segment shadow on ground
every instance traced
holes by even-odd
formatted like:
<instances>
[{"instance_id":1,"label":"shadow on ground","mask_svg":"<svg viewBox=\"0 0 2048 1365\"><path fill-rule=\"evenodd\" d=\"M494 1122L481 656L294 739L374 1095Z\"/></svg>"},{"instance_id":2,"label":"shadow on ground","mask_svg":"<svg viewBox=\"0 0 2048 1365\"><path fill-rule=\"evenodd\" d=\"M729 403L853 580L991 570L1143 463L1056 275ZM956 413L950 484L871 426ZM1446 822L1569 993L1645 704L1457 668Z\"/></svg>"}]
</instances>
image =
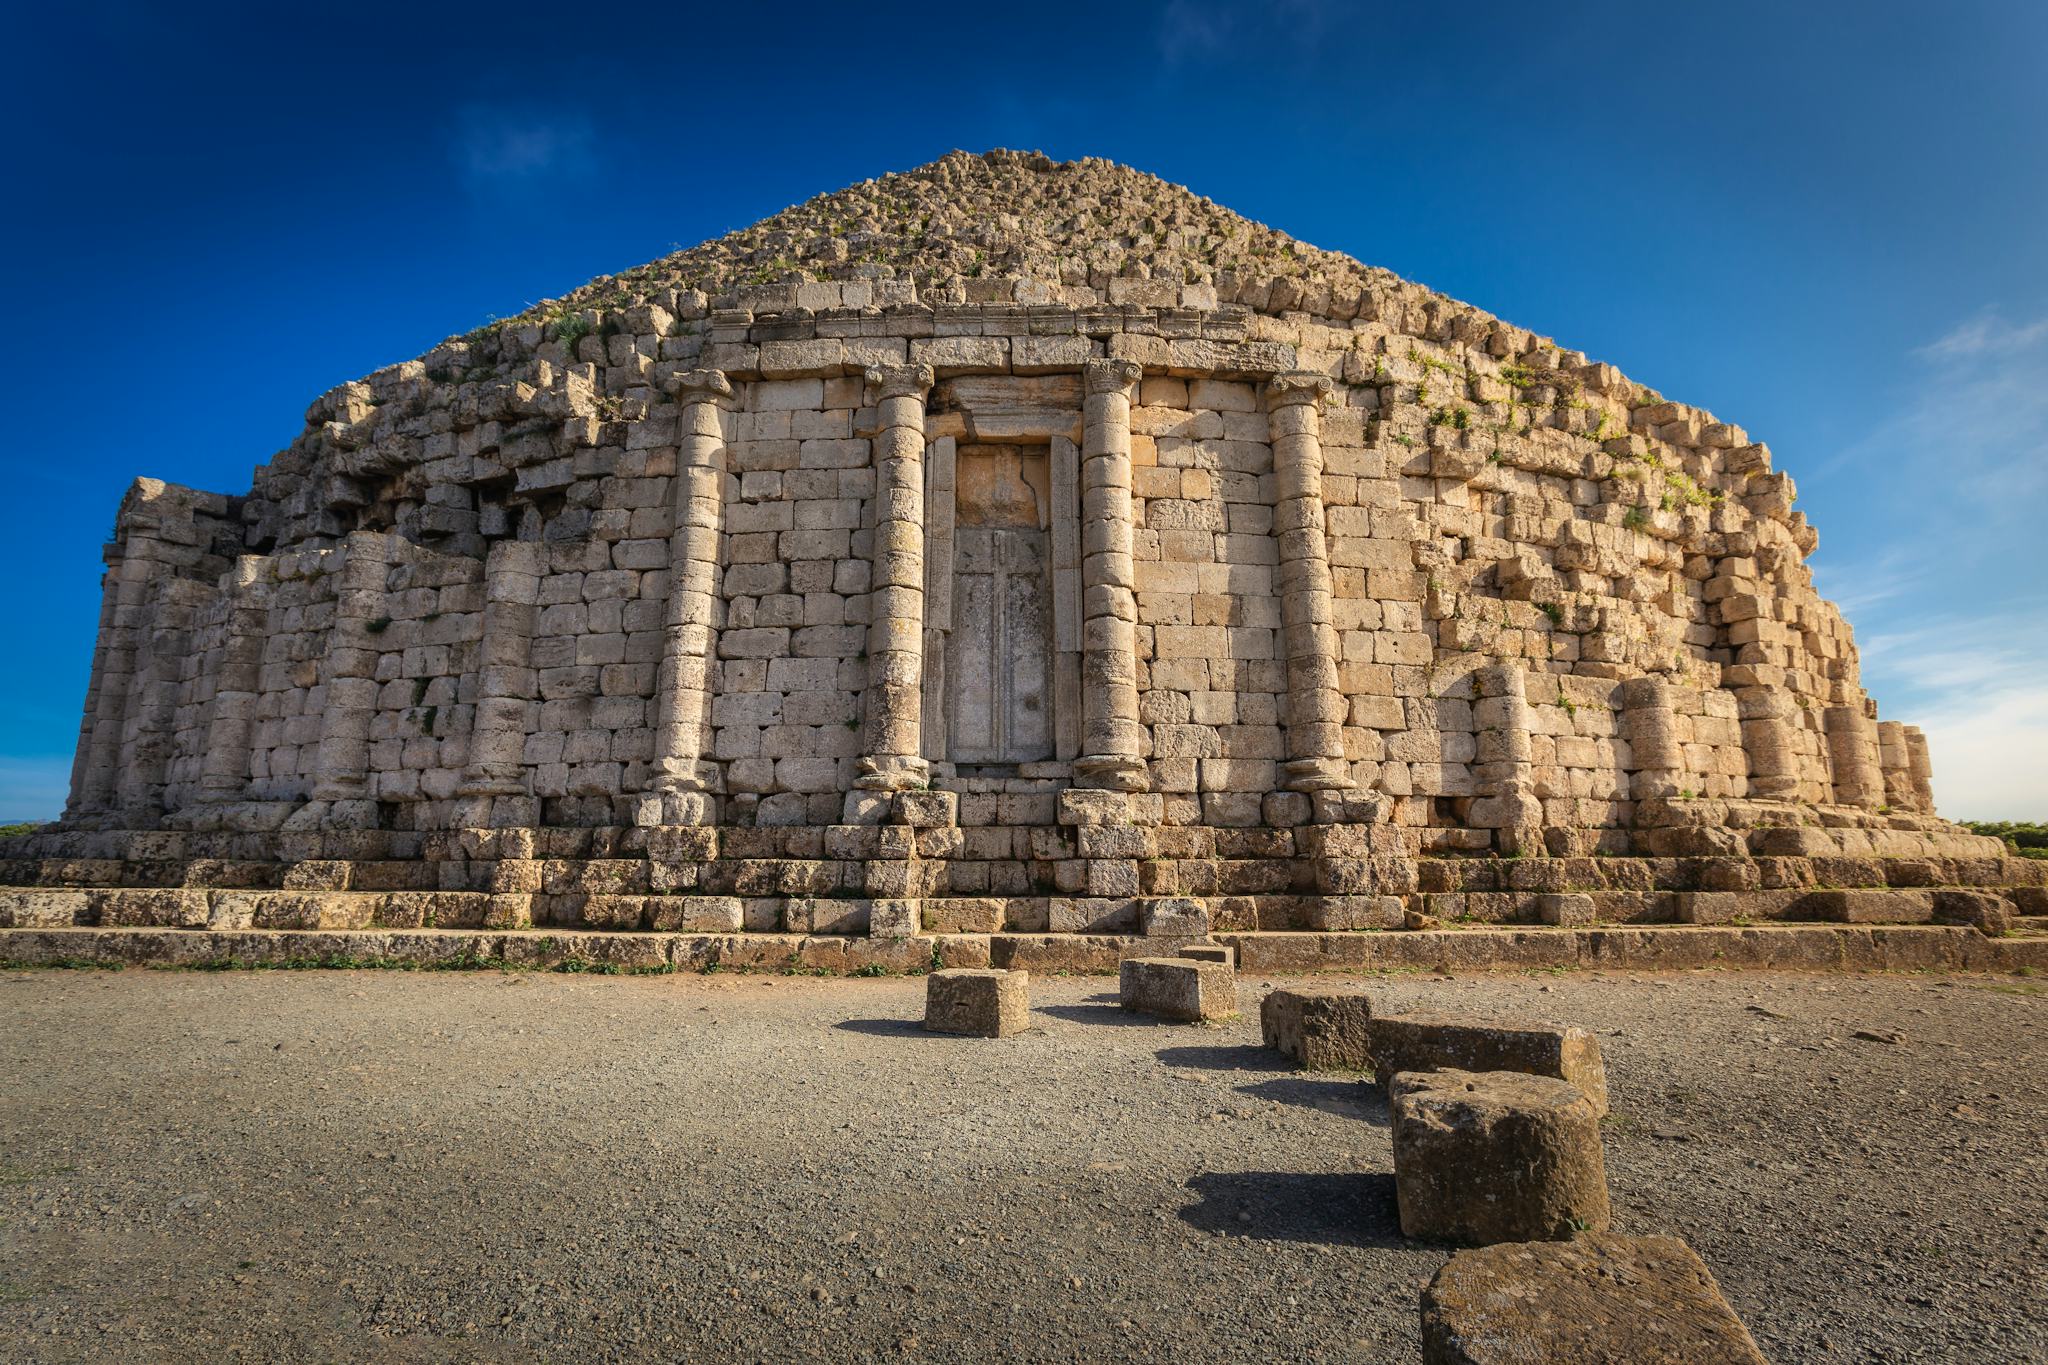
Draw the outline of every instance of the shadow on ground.
<instances>
[{"instance_id":1,"label":"shadow on ground","mask_svg":"<svg viewBox=\"0 0 2048 1365\"><path fill-rule=\"evenodd\" d=\"M1279 1053L1261 1046L1245 1045L1193 1045L1162 1048L1155 1054L1162 1063L1171 1066L1210 1070L1279 1073L1293 1071L1293 1064Z\"/></svg>"},{"instance_id":2,"label":"shadow on ground","mask_svg":"<svg viewBox=\"0 0 2048 1365\"><path fill-rule=\"evenodd\" d=\"M832 1025L836 1029L875 1036L937 1038L949 1036L925 1030L921 1021L896 1018L845 1019Z\"/></svg>"},{"instance_id":3,"label":"shadow on ground","mask_svg":"<svg viewBox=\"0 0 2048 1365\"><path fill-rule=\"evenodd\" d=\"M1384 1248L1409 1246L1399 1231L1393 1175L1384 1173L1339 1174L1257 1171L1203 1173L1186 1183L1200 1201L1179 1211L1179 1217L1195 1229L1214 1234L1327 1245Z\"/></svg>"},{"instance_id":4,"label":"shadow on ground","mask_svg":"<svg viewBox=\"0 0 2048 1365\"><path fill-rule=\"evenodd\" d=\"M1358 1119L1383 1127L1390 1124L1390 1115L1384 1098L1377 1088L1353 1078L1289 1076L1236 1087L1239 1093L1265 1100Z\"/></svg>"},{"instance_id":5,"label":"shadow on ground","mask_svg":"<svg viewBox=\"0 0 2048 1365\"><path fill-rule=\"evenodd\" d=\"M1055 1018L1080 1023L1116 1026L1164 1026L1165 1021L1124 1009L1116 1003L1036 1004L1033 1011ZM1103 997L1114 1003L1115 997Z\"/></svg>"}]
</instances>

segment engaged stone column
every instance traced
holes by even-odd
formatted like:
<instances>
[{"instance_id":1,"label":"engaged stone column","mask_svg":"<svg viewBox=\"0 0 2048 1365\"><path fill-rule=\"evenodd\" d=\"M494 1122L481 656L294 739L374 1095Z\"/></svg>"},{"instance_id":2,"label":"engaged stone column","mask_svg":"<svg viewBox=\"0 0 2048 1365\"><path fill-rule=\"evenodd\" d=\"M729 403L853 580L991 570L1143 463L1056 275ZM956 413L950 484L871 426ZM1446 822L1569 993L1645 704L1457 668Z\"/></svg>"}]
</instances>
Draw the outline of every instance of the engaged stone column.
<instances>
[{"instance_id":1,"label":"engaged stone column","mask_svg":"<svg viewBox=\"0 0 2048 1365\"><path fill-rule=\"evenodd\" d=\"M1914 800L1913 810L1929 814L1935 813L1935 802L1932 787L1931 760L1926 737L1918 727L1906 724L1904 731L1909 754L1909 778Z\"/></svg>"},{"instance_id":2,"label":"engaged stone column","mask_svg":"<svg viewBox=\"0 0 2048 1365\"><path fill-rule=\"evenodd\" d=\"M261 685L260 673L268 629L269 561L259 556L239 556L229 577L220 662L206 724L205 746L195 798L200 805L240 802L246 795L250 776L251 736Z\"/></svg>"},{"instance_id":3,"label":"engaged stone column","mask_svg":"<svg viewBox=\"0 0 2048 1365\"><path fill-rule=\"evenodd\" d=\"M1133 557L1134 527L1130 420L1131 394L1142 373L1138 364L1117 360L1091 360L1084 365L1084 435L1081 456L1082 660L1083 723L1080 755L1074 763L1077 785L1130 791L1146 787L1144 732L1139 722L1136 677L1136 616Z\"/></svg>"},{"instance_id":4,"label":"engaged stone column","mask_svg":"<svg viewBox=\"0 0 2048 1365\"><path fill-rule=\"evenodd\" d=\"M1532 716L1526 695L1526 674L1514 664L1494 664L1475 670L1474 678L1478 699L1474 707L1474 725L1477 732L1474 774L1487 796L1473 803L1470 820L1475 826L1497 830L1499 851L1507 855L1544 853L1542 807L1535 794L1532 742Z\"/></svg>"},{"instance_id":5,"label":"engaged stone column","mask_svg":"<svg viewBox=\"0 0 2048 1365\"><path fill-rule=\"evenodd\" d=\"M1823 716L1828 741L1835 803L1873 810L1884 801L1884 787L1874 726L1861 704L1829 707Z\"/></svg>"},{"instance_id":6,"label":"engaged stone column","mask_svg":"<svg viewBox=\"0 0 2048 1365\"><path fill-rule=\"evenodd\" d=\"M716 370L696 370L677 376L671 385L679 406L679 444L675 479L664 651L658 677L654 772L649 799L640 804L638 824L702 825L716 823L716 794L723 787L719 766L705 756L710 752L712 685L720 610L728 413L733 409L733 388L724 374Z\"/></svg>"},{"instance_id":7,"label":"engaged stone column","mask_svg":"<svg viewBox=\"0 0 2048 1365\"><path fill-rule=\"evenodd\" d=\"M1334 625L1332 577L1328 559L1322 491L1323 457L1320 439L1320 403L1333 387L1329 378L1309 371L1279 375L1265 387L1276 486L1274 531L1278 541L1282 625L1281 638L1288 685L1284 787L1294 790L1327 790L1350 786L1349 764L1344 755L1342 725L1348 710L1338 680L1338 640Z\"/></svg>"},{"instance_id":8,"label":"engaged stone column","mask_svg":"<svg viewBox=\"0 0 2048 1365\"><path fill-rule=\"evenodd\" d=\"M1628 680L1619 690L1622 713L1619 719L1622 736L1630 743L1632 773L1630 788L1632 800L1677 797L1681 791L1686 764L1682 745L1677 736L1677 722L1668 679L1654 675Z\"/></svg>"},{"instance_id":9,"label":"engaged stone column","mask_svg":"<svg viewBox=\"0 0 2048 1365\"><path fill-rule=\"evenodd\" d=\"M1797 765L1785 712L1788 704L1783 693L1767 687L1748 687L1735 690L1742 736L1749 769L1748 796L1764 800L1791 800L1796 796L1798 785Z\"/></svg>"},{"instance_id":10,"label":"engaged stone column","mask_svg":"<svg viewBox=\"0 0 2048 1365\"><path fill-rule=\"evenodd\" d=\"M484 575L484 607L478 662L478 695L465 767L457 793L464 798L491 798L491 804L474 806L457 818L463 825L490 826L505 824L495 809L496 797L522 798L528 794L528 776L524 761L528 711L538 683L531 661L531 646L544 563L544 547L538 543L500 540L488 547Z\"/></svg>"},{"instance_id":11,"label":"engaged stone column","mask_svg":"<svg viewBox=\"0 0 2048 1365\"><path fill-rule=\"evenodd\" d=\"M876 519L873 542L863 756L859 760L855 786L868 793L898 791L924 784L930 775L921 740L924 633L924 425L926 396L935 379L928 365L871 368L865 377L877 394L878 420L874 444ZM879 816L875 798L856 792L848 796L848 822L874 823L854 818L862 813Z\"/></svg>"},{"instance_id":12,"label":"engaged stone column","mask_svg":"<svg viewBox=\"0 0 2048 1365\"><path fill-rule=\"evenodd\" d=\"M371 827L376 817L368 782L369 735L379 687L373 675L380 652L373 624L385 619L384 602L391 550L390 537L386 533L358 531L347 537L322 672L325 692L322 728L312 771L311 804L288 822L288 826Z\"/></svg>"},{"instance_id":13,"label":"engaged stone column","mask_svg":"<svg viewBox=\"0 0 2048 1365\"><path fill-rule=\"evenodd\" d=\"M138 632L145 616L149 582L159 568L144 553L144 541L132 533L117 545L108 546L103 584L103 607L92 677L89 735L82 746L70 816L103 813L111 809L116 799L123 736L138 647Z\"/></svg>"},{"instance_id":14,"label":"engaged stone column","mask_svg":"<svg viewBox=\"0 0 2048 1365\"><path fill-rule=\"evenodd\" d=\"M176 735L175 720L180 670L189 648L189 628L203 599L214 591L202 582L166 575L154 577L145 602L143 623L136 633L136 661L131 680L117 780L117 806L123 828L151 828L163 817L165 792Z\"/></svg>"},{"instance_id":15,"label":"engaged stone column","mask_svg":"<svg viewBox=\"0 0 2048 1365\"><path fill-rule=\"evenodd\" d=\"M1903 723L1894 721L1879 721L1876 728L1885 805L1897 812L1915 809L1910 770L1910 752Z\"/></svg>"}]
</instances>

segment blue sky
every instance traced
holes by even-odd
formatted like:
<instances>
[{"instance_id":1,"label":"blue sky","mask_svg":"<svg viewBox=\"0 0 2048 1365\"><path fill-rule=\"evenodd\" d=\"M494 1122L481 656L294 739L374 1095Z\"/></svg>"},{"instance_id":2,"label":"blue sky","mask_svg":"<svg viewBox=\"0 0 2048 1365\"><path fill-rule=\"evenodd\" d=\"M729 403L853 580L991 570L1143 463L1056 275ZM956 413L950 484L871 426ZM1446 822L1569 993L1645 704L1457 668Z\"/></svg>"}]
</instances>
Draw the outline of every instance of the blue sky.
<instances>
[{"instance_id":1,"label":"blue sky","mask_svg":"<svg viewBox=\"0 0 2048 1365\"><path fill-rule=\"evenodd\" d=\"M239 492L323 390L538 299L750 222L810 195L963 148L1005 146L1118 159L1184 184L1250 216L1443 290L1582 349L1768 440L1823 535L1815 568L1854 623L1882 714L1928 727L1945 814L2048 819L2048 87L2048 7L2030 2L1635 5L1212 4L748 7L181 6L83 2L9 11L4 106L11 210L0 221L9 314L0 349L17 397L0 452L13 507L0 565L13 589L11 667L0 671L0 819L53 816L61 805L96 615L98 552L122 489L135 474Z\"/></svg>"}]
</instances>

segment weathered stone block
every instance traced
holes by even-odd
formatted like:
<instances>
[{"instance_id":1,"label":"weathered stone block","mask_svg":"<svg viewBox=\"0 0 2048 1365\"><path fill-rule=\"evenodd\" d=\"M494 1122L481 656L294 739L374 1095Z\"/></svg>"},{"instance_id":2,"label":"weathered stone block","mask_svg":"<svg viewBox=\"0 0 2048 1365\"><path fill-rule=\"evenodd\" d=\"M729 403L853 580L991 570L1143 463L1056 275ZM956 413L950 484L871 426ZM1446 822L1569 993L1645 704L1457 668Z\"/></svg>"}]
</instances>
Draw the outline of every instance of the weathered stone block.
<instances>
[{"instance_id":1,"label":"weathered stone block","mask_svg":"<svg viewBox=\"0 0 2048 1365\"><path fill-rule=\"evenodd\" d=\"M1176 956L1192 960L1221 963L1230 967L1234 972L1236 965L1236 949L1228 945L1205 943L1197 943L1184 946L1179 949Z\"/></svg>"},{"instance_id":2,"label":"weathered stone block","mask_svg":"<svg viewBox=\"0 0 2048 1365\"><path fill-rule=\"evenodd\" d=\"M919 829L937 828L958 825L957 794L949 791L931 790L907 790L895 793L890 818L896 823Z\"/></svg>"},{"instance_id":3,"label":"weathered stone block","mask_svg":"<svg viewBox=\"0 0 2048 1365\"><path fill-rule=\"evenodd\" d=\"M1597 1109L1582 1090L1568 1082L1519 1072L1444 1070L1394 1075L1390 1089L1397 1202L1402 1231L1412 1238L1469 1245L1568 1239L1580 1233L1605 1231L1610 1216Z\"/></svg>"},{"instance_id":4,"label":"weathered stone block","mask_svg":"<svg viewBox=\"0 0 2048 1365\"><path fill-rule=\"evenodd\" d=\"M1572 927L1590 925L1595 919L1594 901L1590 895L1547 893L1536 896L1536 911L1539 922L1549 925Z\"/></svg>"},{"instance_id":5,"label":"weathered stone block","mask_svg":"<svg viewBox=\"0 0 2048 1365\"><path fill-rule=\"evenodd\" d=\"M1148 938L1199 938L1207 936L1211 929L1211 915L1202 901L1184 896L1139 900L1140 931Z\"/></svg>"},{"instance_id":6,"label":"weathered stone block","mask_svg":"<svg viewBox=\"0 0 2048 1365\"><path fill-rule=\"evenodd\" d=\"M1369 995L1360 987L1315 987L1275 990L1267 995L1260 1010L1264 1045L1278 1051L1310 1070L1365 1070L1372 1066L1370 1028L1373 1010Z\"/></svg>"},{"instance_id":7,"label":"weathered stone block","mask_svg":"<svg viewBox=\"0 0 2048 1365\"><path fill-rule=\"evenodd\" d=\"M1986 892L1944 889L1933 892L1933 918L1940 923L1972 925L1987 937L1997 937L2013 930L2013 906L1999 895Z\"/></svg>"},{"instance_id":8,"label":"weathered stone block","mask_svg":"<svg viewBox=\"0 0 2048 1365\"><path fill-rule=\"evenodd\" d=\"M1068 788L1058 793L1057 824L1076 826L1101 826L1130 824L1131 820L1128 799L1123 792L1077 788Z\"/></svg>"},{"instance_id":9,"label":"weathered stone block","mask_svg":"<svg viewBox=\"0 0 2048 1365\"><path fill-rule=\"evenodd\" d=\"M1630 1237L1601 1233L1560 1241L1514 1243L1458 1252L1435 1274L1420 1300L1424 1365L1532 1365L1538 1361L1577 1365L1765 1365L1754 1340L1724 1298L1704 1262L1680 1239L1667 1236Z\"/></svg>"},{"instance_id":10,"label":"weathered stone block","mask_svg":"<svg viewBox=\"0 0 2048 1365\"><path fill-rule=\"evenodd\" d=\"M1372 1018L1369 1045L1377 1084L1385 1088L1398 1073L1451 1069L1471 1071L1508 1071L1562 1079L1579 1087L1601 1115L1608 1111L1608 1089L1597 1041L1585 1029L1530 1023L1485 1023L1441 1013L1412 1013Z\"/></svg>"},{"instance_id":11,"label":"weathered stone block","mask_svg":"<svg viewBox=\"0 0 2048 1365\"><path fill-rule=\"evenodd\" d=\"M930 1031L980 1037L1005 1037L1029 1028L1029 976L1024 970L964 969L939 970L927 976L927 997L924 1027Z\"/></svg>"},{"instance_id":12,"label":"weathered stone block","mask_svg":"<svg viewBox=\"0 0 2048 1365\"><path fill-rule=\"evenodd\" d=\"M883 897L871 900L868 931L873 938L905 938L919 934L921 927L921 901L912 899Z\"/></svg>"},{"instance_id":13,"label":"weathered stone block","mask_svg":"<svg viewBox=\"0 0 2048 1365\"><path fill-rule=\"evenodd\" d=\"M1186 1023L1225 1018L1237 1013L1235 973L1225 964L1176 958L1130 958L1120 964L1120 1004L1126 1009Z\"/></svg>"}]
</instances>

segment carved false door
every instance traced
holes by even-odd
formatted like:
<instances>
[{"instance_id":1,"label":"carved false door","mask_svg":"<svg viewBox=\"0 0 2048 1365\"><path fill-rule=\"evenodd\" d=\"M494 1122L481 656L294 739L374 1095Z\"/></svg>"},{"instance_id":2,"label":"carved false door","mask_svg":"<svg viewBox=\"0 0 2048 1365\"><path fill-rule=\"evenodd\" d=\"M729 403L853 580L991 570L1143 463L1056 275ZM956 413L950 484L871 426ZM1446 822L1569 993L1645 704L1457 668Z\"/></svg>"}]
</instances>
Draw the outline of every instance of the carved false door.
<instances>
[{"instance_id":1,"label":"carved false door","mask_svg":"<svg viewBox=\"0 0 2048 1365\"><path fill-rule=\"evenodd\" d=\"M953 618L948 665L950 757L960 765L1013 765L1051 758L1054 745L1050 691L1051 616L1048 535L1036 527L960 526L956 532Z\"/></svg>"}]
</instances>

